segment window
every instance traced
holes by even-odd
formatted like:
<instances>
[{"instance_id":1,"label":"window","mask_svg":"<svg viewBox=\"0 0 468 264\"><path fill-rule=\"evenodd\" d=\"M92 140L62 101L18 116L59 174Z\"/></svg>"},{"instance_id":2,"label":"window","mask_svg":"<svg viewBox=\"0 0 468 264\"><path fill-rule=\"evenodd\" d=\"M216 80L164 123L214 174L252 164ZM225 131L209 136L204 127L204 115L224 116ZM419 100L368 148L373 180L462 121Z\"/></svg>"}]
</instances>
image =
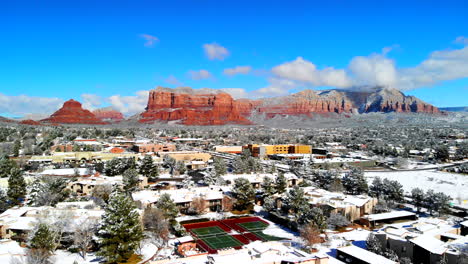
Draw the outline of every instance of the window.
<instances>
[{"instance_id":1,"label":"window","mask_svg":"<svg viewBox=\"0 0 468 264\"><path fill-rule=\"evenodd\" d=\"M400 251L405 252L407 251L407 250L406 246L402 246L402 250Z\"/></svg>"}]
</instances>

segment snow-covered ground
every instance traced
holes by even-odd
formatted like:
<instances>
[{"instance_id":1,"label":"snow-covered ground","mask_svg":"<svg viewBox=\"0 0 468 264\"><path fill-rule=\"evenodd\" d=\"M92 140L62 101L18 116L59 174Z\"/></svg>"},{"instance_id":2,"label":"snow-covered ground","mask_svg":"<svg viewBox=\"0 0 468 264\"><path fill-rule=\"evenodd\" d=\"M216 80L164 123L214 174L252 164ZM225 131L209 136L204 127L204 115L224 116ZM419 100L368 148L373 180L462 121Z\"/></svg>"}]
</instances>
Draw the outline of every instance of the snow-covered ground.
<instances>
[{"instance_id":1,"label":"snow-covered ground","mask_svg":"<svg viewBox=\"0 0 468 264\"><path fill-rule=\"evenodd\" d=\"M405 192L410 193L413 188L420 188L426 191L431 189L437 192L442 192L452 197L454 204L464 206L468 206L468 176L454 173L440 172L433 170L427 171L407 171L385 172L365 172L365 177L366 175L369 184L371 184L374 178L378 176L383 179L386 178L390 180L395 180L401 183Z\"/></svg>"}]
</instances>

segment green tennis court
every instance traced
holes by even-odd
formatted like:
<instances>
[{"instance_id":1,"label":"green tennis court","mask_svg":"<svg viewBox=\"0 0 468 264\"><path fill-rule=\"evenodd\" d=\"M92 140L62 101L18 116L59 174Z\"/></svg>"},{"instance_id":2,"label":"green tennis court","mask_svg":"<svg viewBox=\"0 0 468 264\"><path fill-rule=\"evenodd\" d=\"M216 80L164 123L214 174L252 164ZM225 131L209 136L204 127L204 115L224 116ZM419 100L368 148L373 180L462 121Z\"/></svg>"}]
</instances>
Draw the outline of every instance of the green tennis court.
<instances>
[{"instance_id":1,"label":"green tennis court","mask_svg":"<svg viewBox=\"0 0 468 264\"><path fill-rule=\"evenodd\" d=\"M265 234L264 233L260 231L255 231L257 232L251 232L255 235L265 241L278 241L284 239L282 238L273 236Z\"/></svg>"},{"instance_id":2,"label":"green tennis court","mask_svg":"<svg viewBox=\"0 0 468 264\"><path fill-rule=\"evenodd\" d=\"M205 237L200 239L207 244L210 248L215 249L220 249L234 247L241 246L244 244L239 241L233 237L229 235L222 235L220 236Z\"/></svg>"},{"instance_id":3,"label":"green tennis court","mask_svg":"<svg viewBox=\"0 0 468 264\"><path fill-rule=\"evenodd\" d=\"M226 233L224 230L217 226L210 226L212 227L207 227L191 229L191 233L192 231L197 237L202 238L208 236L213 236L217 235L226 234Z\"/></svg>"},{"instance_id":4,"label":"green tennis court","mask_svg":"<svg viewBox=\"0 0 468 264\"><path fill-rule=\"evenodd\" d=\"M264 222L260 221L253 221L255 222L250 222L240 223L236 224L246 229L247 230L251 231L252 230L262 230L269 226L268 225L268 224Z\"/></svg>"}]
</instances>

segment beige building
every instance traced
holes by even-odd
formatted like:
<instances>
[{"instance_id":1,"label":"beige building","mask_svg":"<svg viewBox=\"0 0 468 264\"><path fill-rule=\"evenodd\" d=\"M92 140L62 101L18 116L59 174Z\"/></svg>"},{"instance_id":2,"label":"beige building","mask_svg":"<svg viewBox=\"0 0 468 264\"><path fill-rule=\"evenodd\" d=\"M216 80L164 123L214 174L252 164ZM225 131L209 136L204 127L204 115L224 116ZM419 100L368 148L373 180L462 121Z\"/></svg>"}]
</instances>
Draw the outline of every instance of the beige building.
<instances>
[{"instance_id":1,"label":"beige building","mask_svg":"<svg viewBox=\"0 0 468 264\"><path fill-rule=\"evenodd\" d=\"M117 153L95 152L57 152L52 155L44 156L33 156L27 161L30 163L83 163L90 162L97 163L106 161L111 160L114 158L132 158L137 159L138 155L133 153Z\"/></svg>"},{"instance_id":2,"label":"beige building","mask_svg":"<svg viewBox=\"0 0 468 264\"><path fill-rule=\"evenodd\" d=\"M114 177L106 176L95 176L91 177L84 177L80 178L75 181L69 183L67 188L76 193L83 196L87 196L91 195L94 188L99 185L123 186L123 181L122 176L112 176ZM148 184L147 177L139 176L139 188L142 189L149 185Z\"/></svg>"}]
</instances>

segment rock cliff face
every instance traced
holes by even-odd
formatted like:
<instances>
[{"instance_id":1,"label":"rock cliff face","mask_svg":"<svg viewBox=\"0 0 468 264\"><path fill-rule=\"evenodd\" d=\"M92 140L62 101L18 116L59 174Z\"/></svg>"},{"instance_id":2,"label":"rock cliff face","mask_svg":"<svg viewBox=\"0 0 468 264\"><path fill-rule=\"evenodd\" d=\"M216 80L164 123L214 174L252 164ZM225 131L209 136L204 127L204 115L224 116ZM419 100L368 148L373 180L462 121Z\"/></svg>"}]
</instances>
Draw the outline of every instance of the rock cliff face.
<instances>
[{"instance_id":1,"label":"rock cliff face","mask_svg":"<svg viewBox=\"0 0 468 264\"><path fill-rule=\"evenodd\" d=\"M63 104L62 108L61 108L54 113L48 118L41 120L42 123L55 124L105 124L107 123L98 118L91 112L89 110L83 109L81 103L71 99Z\"/></svg>"},{"instance_id":2,"label":"rock cliff face","mask_svg":"<svg viewBox=\"0 0 468 264\"><path fill-rule=\"evenodd\" d=\"M401 92L397 90L393 89L382 89L377 92L369 95L366 100L365 104L361 106L361 112L405 112L428 113L433 114L440 113L439 109L436 107L426 103L417 98L413 96L406 96Z\"/></svg>"},{"instance_id":3,"label":"rock cliff face","mask_svg":"<svg viewBox=\"0 0 468 264\"><path fill-rule=\"evenodd\" d=\"M150 92L146 111L141 114L139 122L146 123L156 121L176 121L182 124L189 125L214 125L237 124L250 124L250 121L241 115L233 99L229 94L220 92L214 93L204 93L206 90L198 91L185 88L176 90L159 87Z\"/></svg>"},{"instance_id":4,"label":"rock cliff face","mask_svg":"<svg viewBox=\"0 0 468 264\"><path fill-rule=\"evenodd\" d=\"M104 121L115 122L119 122L123 120L124 118L123 114L120 112L116 110L111 107L107 107L105 108L97 109L92 112L96 117Z\"/></svg>"},{"instance_id":5,"label":"rock cliff face","mask_svg":"<svg viewBox=\"0 0 468 264\"><path fill-rule=\"evenodd\" d=\"M20 121L20 124L26 125L37 126L43 125L39 122L31 119L26 119L28 120L24 120Z\"/></svg>"},{"instance_id":6,"label":"rock cliff face","mask_svg":"<svg viewBox=\"0 0 468 264\"><path fill-rule=\"evenodd\" d=\"M310 117L316 114L344 113L393 112L440 113L437 108L412 96L406 96L398 90L381 88L374 91L328 90L321 91L305 90L298 93L286 96L256 100L242 99L235 100L228 94L219 91L206 89L194 90L187 88L170 89L160 87L150 92L146 111L141 114L139 121L143 123L155 121L174 121L187 125L213 125L236 124L252 124L248 119L252 114L261 114L268 118L272 118L276 116L300 115Z\"/></svg>"}]
</instances>

